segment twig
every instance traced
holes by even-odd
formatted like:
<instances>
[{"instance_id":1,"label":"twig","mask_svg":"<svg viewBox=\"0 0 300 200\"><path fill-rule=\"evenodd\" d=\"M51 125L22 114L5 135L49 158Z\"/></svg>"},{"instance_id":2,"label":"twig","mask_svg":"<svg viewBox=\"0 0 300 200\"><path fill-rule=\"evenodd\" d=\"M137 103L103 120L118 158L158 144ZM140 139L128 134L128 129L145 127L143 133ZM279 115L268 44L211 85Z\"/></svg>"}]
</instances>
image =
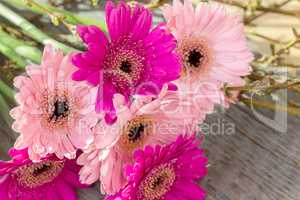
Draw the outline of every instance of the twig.
<instances>
[{"instance_id":1,"label":"twig","mask_svg":"<svg viewBox=\"0 0 300 200\"><path fill-rule=\"evenodd\" d=\"M291 107L287 105L285 106L276 104L276 103L264 101L258 100L254 100L249 98L241 97L240 100L244 103L249 106L254 106L258 108L263 108L273 110L277 110L277 109L281 111L286 112L289 114L300 117L300 108L295 107Z\"/></svg>"},{"instance_id":2,"label":"twig","mask_svg":"<svg viewBox=\"0 0 300 200\"><path fill-rule=\"evenodd\" d=\"M268 93L281 89L289 89L293 87L298 86L300 85L300 82L295 82L285 81L287 82L275 84L268 87L265 87L261 89ZM257 85L245 85L247 86L235 87L226 87L225 90L230 91L238 91L249 92L257 87Z\"/></svg>"},{"instance_id":3,"label":"twig","mask_svg":"<svg viewBox=\"0 0 300 200\"><path fill-rule=\"evenodd\" d=\"M21 28L24 33L30 37L41 43L45 45L47 44L51 44L57 48L61 48L63 51L67 53L67 52L74 51L75 49L70 47L51 38L47 35L41 31L39 29L24 18L20 16L19 15L8 8L1 3L0 4L0 16L4 17L5 18L12 23Z\"/></svg>"},{"instance_id":4,"label":"twig","mask_svg":"<svg viewBox=\"0 0 300 200\"><path fill-rule=\"evenodd\" d=\"M261 17L266 14L270 12L269 11L265 11L265 12L260 13L256 15L252 16L249 17L244 19L244 23L247 24L251 23L251 22L260 17ZM272 7L275 9L279 9L292 1L293 0L287 0L283 2L281 2L280 4L276 4Z\"/></svg>"},{"instance_id":5,"label":"twig","mask_svg":"<svg viewBox=\"0 0 300 200\"><path fill-rule=\"evenodd\" d=\"M106 25L103 21L95 19L87 18L79 16L60 8L54 7L50 5L39 3L38 4L52 13L58 14L64 16L64 20L68 23L72 24L73 25L81 24L86 25L96 25L105 31L106 29ZM25 1L23 0L3 0L7 3L16 8L20 8L20 7L29 9L30 10L35 13L40 14L44 14L43 9L42 11L39 7L33 6L35 5L31 6L27 5Z\"/></svg>"},{"instance_id":6,"label":"twig","mask_svg":"<svg viewBox=\"0 0 300 200\"><path fill-rule=\"evenodd\" d=\"M293 47L297 44L300 43L300 37L296 37L296 38L278 50L273 54L275 55L270 56L265 62L264 64L268 65L272 63L276 60L283 54L287 52L288 52L289 49Z\"/></svg>"},{"instance_id":7,"label":"twig","mask_svg":"<svg viewBox=\"0 0 300 200\"><path fill-rule=\"evenodd\" d=\"M279 61L277 65L280 66L282 66L292 68L300 69L300 64L288 63L289 62Z\"/></svg>"},{"instance_id":8,"label":"twig","mask_svg":"<svg viewBox=\"0 0 300 200\"><path fill-rule=\"evenodd\" d=\"M248 37L254 36L255 37L260 38L267 41L268 42L274 44L281 44L286 45L290 42L286 42L272 38L259 33L251 30L246 30L246 35L247 33ZM300 47L294 46L294 48L300 49Z\"/></svg>"},{"instance_id":9,"label":"twig","mask_svg":"<svg viewBox=\"0 0 300 200\"><path fill-rule=\"evenodd\" d=\"M61 14L53 13L46 7L45 7L33 0L26 0L26 3L30 6L34 6L42 11L47 14L50 18L52 23L56 26L60 25L58 24L60 23L64 24L67 29L72 33L73 33L75 29L73 25L65 21L65 19L64 15Z\"/></svg>"},{"instance_id":10,"label":"twig","mask_svg":"<svg viewBox=\"0 0 300 200\"><path fill-rule=\"evenodd\" d=\"M268 66L273 63L279 59L281 55L288 53L291 48L293 48L296 44L300 43L300 36L295 29L293 29L294 39L292 40L288 43L279 49L277 50L275 50L275 46L271 44L272 55L267 57L265 57L261 59L256 60L253 62L252 63L254 68L258 68L262 67L260 65L264 66Z\"/></svg>"},{"instance_id":11,"label":"twig","mask_svg":"<svg viewBox=\"0 0 300 200\"><path fill-rule=\"evenodd\" d=\"M291 11L283 10L271 7L266 7L262 5L257 5L255 8L256 11L268 12L280 14L295 17L299 17L299 13L293 12ZM215 1L226 4L232 5L240 8L247 11L248 7L247 5L236 1L230 0L215 0Z\"/></svg>"},{"instance_id":12,"label":"twig","mask_svg":"<svg viewBox=\"0 0 300 200\"><path fill-rule=\"evenodd\" d=\"M167 0L157 0L154 2L150 3L145 6L150 9L154 9L158 8L162 6L169 1Z\"/></svg>"}]
</instances>

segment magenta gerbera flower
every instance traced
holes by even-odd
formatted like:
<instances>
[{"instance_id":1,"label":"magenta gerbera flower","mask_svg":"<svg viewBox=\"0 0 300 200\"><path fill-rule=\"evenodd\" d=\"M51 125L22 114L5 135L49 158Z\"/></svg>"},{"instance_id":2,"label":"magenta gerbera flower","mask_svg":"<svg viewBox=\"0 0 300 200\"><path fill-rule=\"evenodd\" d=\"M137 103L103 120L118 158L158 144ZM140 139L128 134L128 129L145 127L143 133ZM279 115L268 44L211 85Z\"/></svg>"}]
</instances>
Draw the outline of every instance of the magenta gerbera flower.
<instances>
[{"instance_id":1,"label":"magenta gerbera flower","mask_svg":"<svg viewBox=\"0 0 300 200\"><path fill-rule=\"evenodd\" d=\"M137 150L134 155L135 159L134 165L129 165L126 169L128 183L117 195L108 197L107 200L171 200L178 199L201 200L205 199L205 193L203 189L199 187L197 182L207 174L207 160L202 149L198 148L200 142L195 137L179 136L176 141L163 147L159 145L154 147L146 146L144 150Z\"/></svg>"},{"instance_id":2,"label":"magenta gerbera flower","mask_svg":"<svg viewBox=\"0 0 300 200\"><path fill-rule=\"evenodd\" d=\"M79 182L78 172L80 167L76 164L75 160L69 160L65 159L61 160L54 156L49 156L41 161L34 164L28 157L27 149L17 150L12 148L9 152L9 154L12 159L11 161L0 161L0 199L3 200L52 200L56 199L63 200L77 200L76 188L81 188L88 187Z\"/></svg>"},{"instance_id":3,"label":"magenta gerbera flower","mask_svg":"<svg viewBox=\"0 0 300 200\"><path fill-rule=\"evenodd\" d=\"M128 102L132 94L138 94L142 95L151 94L158 95L164 84L177 79L180 75L180 65L178 56L173 52L176 47L176 42L173 36L166 31L164 25L159 25L151 30L152 20L152 15L150 11L142 6L137 4L132 8L123 1L120 4L116 5L109 0L106 5L106 19L109 35L109 39L97 26L78 26L77 30L83 41L87 44L88 48L85 52L76 54L73 58L73 63L78 69L73 75L73 80L80 81L86 80L91 84L99 87L96 106L97 111L103 111L110 115L106 115L106 121L111 123L115 116L115 111L112 100L114 94L119 93L125 96Z\"/></svg>"}]
</instances>

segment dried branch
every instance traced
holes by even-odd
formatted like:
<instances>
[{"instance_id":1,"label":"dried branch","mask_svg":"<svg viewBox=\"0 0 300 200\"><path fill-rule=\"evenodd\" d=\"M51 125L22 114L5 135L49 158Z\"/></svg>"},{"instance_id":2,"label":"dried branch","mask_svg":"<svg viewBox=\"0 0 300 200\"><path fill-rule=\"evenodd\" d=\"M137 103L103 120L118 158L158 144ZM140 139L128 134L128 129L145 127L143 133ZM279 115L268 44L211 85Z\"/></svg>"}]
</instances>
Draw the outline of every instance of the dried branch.
<instances>
[{"instance_id":1,"label":"dried branch","mask_svg":"<svg viewBox=\"0 0 300 200\"><path fill-rule=\"evenodd\" d=\"M146 7L150 9L154 9L158 8L162 6L169 1L167 0L156 0L156 1L146 5Z\"/></svg>"},{"instance_id":2,"label":"dried branch","mask_svg":"<svg viewBox=\"0 0 300 200\"><path fill-rule=\"evenodd\" d=\"M266 101L256 100L244 97L241 97L240 100L247 105L252 107L253 106L258 107L256 108L261 108L273 110L279 110L283 112L287 112L289 114L300 117L300 108L296 107L288 106L287 104L286 106L275 104L277 103Z\"/></svg>"},{"instance_id":3,"label":"dried branch","mask_svg":"<svg viewBox=\"0 0 300 200\"><path fill-rule=\"evenodd\" d=\"M39 3L37 3L41 6L45 8L51 12L52 13L54 13L58 15L63 15L65 21L73 25L81 24L88 25L95 25L99 27L104 30L106 30L106 25L103 21L95 19L87 18L76 15L74 13L66 11L66 10L51 6L51 5ZM38 7L34 6L30 6L27 4L26 4L25 0L2 0L4 1L8 4L16 8L24 8L28 9L33 12L39 14L45 14L43 10L42 10Z\"/></svg>"},{"instance_id":4,"label":"dried branch","mask_svg":"<svg viewBox=\"0 0 300 200\"><path fill-rule=\"evenodd\" d=\"M59 14L54 12L52 12L46 7L45 7L33 0L26 0L27 5L32 6L34 6L42 11L47 14L50 18L53 25L58 26L60 23L65 25L66 28L72 33L76 32L75 31L75 29L74 25L71 24L66 21L65 20L65 16L63 14Z\"/></svg>"},{"instance_id":5,"label":"dried branch","mask_svg":"<svg viewBox=\"0 0 300 200\"><path fill-rule=\"evenodd\" d=\"M290 49L294 47L295 47L295 45L300 43L300 36L295 29L293 29L294 37L294 39L289 42L285 45L279 49L277 50L275 50L275 46L271 44L272 54L273 55L265 57L261 59L255 61L254 64L259 65L261 64L263 66L268 66L276 61L284 54L285 54L289 53Z\"/></svg>"},{"instance_id":6,"label":"dried branch","mask_svg":"<svg viewBox=\"0 0 300 200\"><path fill-rule=\"evenodd\" d=\"M268 13L270 12L268 11L264 11L266 12L262 12L258 14L245 18L244 21L245 24L249 24L250 23L256 19L263 16ZM293 0L287 0L278 4L276 4L273 6L271 7L274 9L279 9L284 6L291 2Z\"/></svg>"},{"instance_id":7,"label":"dried branch","mask_svg":"<svg viewBox=\"0 0 300 200\"><path fill-rule=\"evenodd\" d=\"M247 86L235 87L226 87L225 90L228 91L235 91L248 92L252 92L255 90L259 90L259 92L267 93L269 94L276 91L276 90L285 89L289 89L296 86L300 86L300 81L295 82L287 81L283 83L275 83L270 85L270 84L263 82L265 83L261 84L260 83L261 87L258 87L258 84L254 82L251 83L246 85ZM258 83L262 82L264 81L260 81ZM273 81L274 83L274 80Z\"/></svg>"},{"instance_id":8,"label":"dried branch","mask_svg":"<svg viewBox=\"0 0 300 200\"><path fill-rule=\"evenodd\" d=\"M266 7L261 4L257 4L255 7L251 7L256 11L259 11L273 13L289 16L300 18L300 14L296 12L279 9L275 7ZM249 5L235 1L231 0L213 0L220 3L227 4L238 7L246 11L249 9Z\"/></svg>"},{"instance_id":9,"label":"dried branch","mask_svg":"<svg viewBox=\"0 0 300 200\"><path fill-rule=\"evenodd\" d=\"M246 33L248 37L253 37L251 36L255 37L260 38L271 44L277 44L286 45L290 42L283 41L276 39L270 37L257 32L252 30L247 29L246 32ZM294 48L300 49L300 47L294 46Z\"/></svg>"}]
</instances>

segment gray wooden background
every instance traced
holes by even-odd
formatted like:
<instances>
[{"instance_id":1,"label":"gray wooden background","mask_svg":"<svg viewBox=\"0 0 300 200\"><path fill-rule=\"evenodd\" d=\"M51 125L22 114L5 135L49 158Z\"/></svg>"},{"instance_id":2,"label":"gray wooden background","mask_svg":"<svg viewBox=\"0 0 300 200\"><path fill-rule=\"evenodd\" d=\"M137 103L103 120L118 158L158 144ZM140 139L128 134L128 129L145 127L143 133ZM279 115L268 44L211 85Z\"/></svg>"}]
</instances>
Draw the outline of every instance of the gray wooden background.
<instances>
[{"instance_id":1,"label":"gray wooden background","mask_svg":"<svg viewBox=\"0 0 300 200\"><path fill-rule=\"evenodd\" d=\"M258 110L254 111L243 105L238 104L233 106L225 112L219 108L214 114L210 115L203 126L206 136L204 147L207 151L207 155L209 158L209 175L201 182L207 193L207 200L300 200L300 119L289 115L285 120L284 113L274 112L266 110ZM0 159L7 159L6 151L13 145L16 134L12 132L9 125L5 123L4 119L0 117ZM79 191L80 200L97 200L102 199L98 189L98 185L93 186L95 187L85 190ZM100 12L96 9L79 9L76 7L69 7L80 14L100 19L103 18L103 12ZM276 114L284 118L268 123L260 119L262 115L272 120ZM281 19L284 23L292 23L292 21L288 21ZM299 102L299 98L295 99Z\"/></svg>"}]
</instances>

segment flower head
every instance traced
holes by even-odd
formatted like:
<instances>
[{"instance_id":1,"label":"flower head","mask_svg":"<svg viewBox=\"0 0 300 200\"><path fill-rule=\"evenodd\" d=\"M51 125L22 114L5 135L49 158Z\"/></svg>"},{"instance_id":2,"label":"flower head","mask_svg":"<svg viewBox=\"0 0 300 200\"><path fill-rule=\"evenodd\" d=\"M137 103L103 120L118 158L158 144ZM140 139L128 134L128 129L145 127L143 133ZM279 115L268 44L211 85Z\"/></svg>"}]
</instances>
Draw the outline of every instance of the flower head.
<instances>
[{"instance_id":1,"label":"flower head","mask_svg":"<svg viewBox=\"0 0 300 200\"><path fill-rule=\"evenodd\" d=\"M32 160L38 160L50 153L55 153L59 158L66 157L70 159L76 157L76 148L85 148L92 140L92 136L90 129L96 124L98 119L94 107L93 96L96 96L96 91L92 88L84 84L79 84L71 80L70 76L75 71L70 61L70 55L64 57L62 51L53 49L51 46L46 46L44 52L41 65L29 65L26 69L28 76L17 76L14 81L15 87L19 89L19 93L15 96L19 105L11 110L11 116L17 120L13 124L13 129L21 134L17 140L15 147L19 149L28 148L29 155Z\"/></svg>"},{"instance_id":2,"label":"flower head","mask_svg":"<svg viewBox=\"0 0 300 200\"><path fill-rule=\"evenodd\" d=\"M125 165L133 162L133 152L138 148L142 148L147 145L160 144L162 145L167 144L175 140L178 134L198 131L198 126L195 122L203 116L195 115L192 106L175 92L168 91L165 87L158 98L153 101L151 97L136 97L129 108L123 96L119 95L115 95L114 104L116 108L116 112L118 117L116 122L112 125L108 125L103 121L94 129L95 137L94 143L79 158L79 164L84 165L80 173L80 178L83 183L92 183L100 178L102 193L113 194L126 184L126 179L123 170ZM93 170L97 170L96 174Z\"/></svg>"},{"instance_id":3,"label":"flower head","mask_svg":"<svg viewBox=\"0 0 300 200\"><path fill-rule=\"evenodd\" d=\"M156 145L155 147L147 146L142 150L136 150L134 156L135 163L126 167L126 172L128 183L121 191L114 196L108 197L108 200L167 200L180 199L201 200L205 200L205 192L199 187L197 182L207 174L206 164L207 166L207 159L204 155L203 150L198 147L199 141L193 136L189 137L185 136L178 136L177 140L170 144L165 146Z\"/></svg>"},{"instance_id":4,"label":"flower head","mask_svg":"<svg viewBox=\"0 0 300 200\"><path fill-rule=\"evenodd\" d=\"M190 91L195 91L196 87L202 84L209 85L216 91L211 96L211 102L218 103L224 103L224 92L219 89L226 85L235 86L241 86L245 84L242 77L250 74L251 68L249 64L253 57L252 53L248 49L243 25L239 16L233 16L228 14L222 5L211 3L199 3L195 9L190 0L185 0L183 5L179 0L174 0L173 6L167 5L163 8L164 17L166 18L168 27L175 36L178 42L177 51L180 55L183 66L181 79L178 83L179 88L187 88L187 83Z\"/></svg>"},{"instance_id":5,"label":"flower head","mask_svg":"<svg viewBox=\"0 0 300 200\"><path fill-rule=\"evenodd\" d=\"M44 200L63 199L61 200L77 199L76 188L83 188L87 185L80 184L78 176L79 167L74 160L69 160L65 159L61 160L54 156L49 156L40 161L41 162L33 163L28 156L27 149L22 150L10 149L9 154L12 159L13 160L5 162L0 160L0 198L4 200L8 199L13 200L18 200L20 199L25 200L46 199Z\"/></svg>"},{"instance_id":6,"label":"flower head","mask_svg":"<svg viewBox=\"0 0 300 200\"><path fill-rule=\"evenodd\" d=\"M129 101L131 97L135 94L145 95L150 94L158 95L164 84L179 78L180 72L180 65L178 56L174 53L176 42L173 36L166 31L164 26L160 25L151 30L152 20L152 14L149 10L136 3L132 8L123 1L116 5L109 0L106 4L106 20L109 34L109 38L98 28L94 26L78 26L77 29L79 34L82 39L88 46L88 50L82 53L76 54L73 58L73 63L78 69L73 75L73 80L80 81L86 80L91 84L98 87L98 93L96 103L96 110L107 112L106 121L110 123L114 122L115 118L115 109L112 101L114 94L119 93L125 96L126 101Z\"/></svg>"}]
</instances>

